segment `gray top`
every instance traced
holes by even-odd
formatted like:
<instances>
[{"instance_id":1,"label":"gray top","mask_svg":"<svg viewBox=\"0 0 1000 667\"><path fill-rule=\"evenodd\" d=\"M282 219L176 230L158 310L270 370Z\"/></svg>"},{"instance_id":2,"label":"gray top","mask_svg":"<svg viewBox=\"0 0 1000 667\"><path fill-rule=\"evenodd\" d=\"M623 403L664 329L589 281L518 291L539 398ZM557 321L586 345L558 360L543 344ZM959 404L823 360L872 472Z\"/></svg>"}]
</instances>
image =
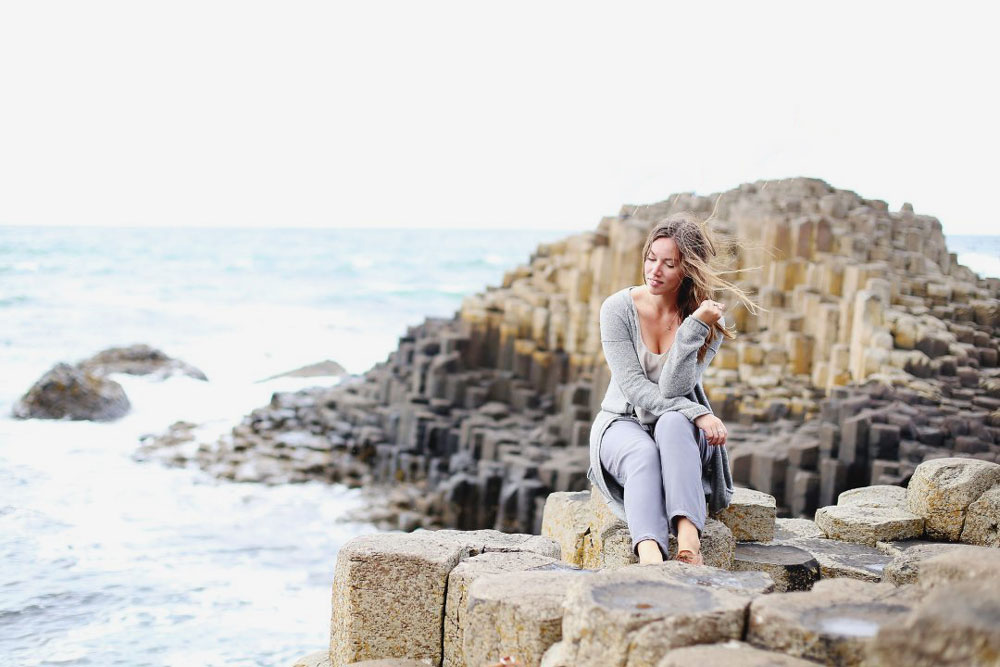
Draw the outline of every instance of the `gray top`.
<instances>
[{"instance_id":1,"label":"gray top","mask_svg":"<svg viewBox=\"0 0 1000 667\"><path fill-rule=\"evenodd\" d=\"M613 513L624 521L623 488L603 471L600 461L600 444L607 426L619 419L636 419L636 408L655 415L661 415L669 411L678 411L691 421L704 414L713 413L702 385L702 373L717 353L723 336L716 336L700 363L696 354L704 344L709 331L709 326L692 316L687 317L678 329L673 343L668 351L657 384L647 378L639 359L642 343L637 310L629 287L612 294L603 302L600 313L600 327L603 351L612 376L600 410L592 426L590 438L590 467L587 477L605 497ZM709 512L716 512L728 506L732 497L733 485L726 446L712 446L712 457L708 465L703 467L703 486L708 497Z\"/></svg>"}]
</instances>

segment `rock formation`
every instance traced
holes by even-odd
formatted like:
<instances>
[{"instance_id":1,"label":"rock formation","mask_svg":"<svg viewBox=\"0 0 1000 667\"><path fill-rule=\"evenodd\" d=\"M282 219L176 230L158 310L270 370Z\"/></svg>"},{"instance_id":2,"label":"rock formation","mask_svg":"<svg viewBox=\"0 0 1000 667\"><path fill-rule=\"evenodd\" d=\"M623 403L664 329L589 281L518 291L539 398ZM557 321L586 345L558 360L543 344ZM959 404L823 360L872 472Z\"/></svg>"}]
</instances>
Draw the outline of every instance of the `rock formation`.
<instances>
[{"instance_id":1,"label":"rock formation","mask_svg":"<svg viewBox=\"0 0 1000 667\"><path fill-rule=\"evenodd\" d=\"M710 197L679 193L656 205L624 207L618 216L603 219L595 230L539 246L528 263L507 272L500 286L466 298L454 319L431 319L410 329L386 360L355 381L330 389L275 396L270 406L256 410L219 443L202 445L194 460L221 477L277 482L318 478L360 485L394 485L394 496L377 511L395 526L425 525L537 532L548 493L585 490L589 427L610 378L599 343L598 310L604 298L624 286L641 282L639 250L653 222L675 211L691 210L740 243L722 259L767 310L756 318L730 302L726 318L738 328L738 340L725 343L703 380L715 412L730 425L730 455L736 482L775 497L778 516L811 516L816 507L833 505L841 491L870 484L903 485L925 459L959 456L996 462L1000 456L1000 370L998 366L1000 279L980 279L948 252L939 221L904 205L900 211L817 180L801 178L753 183ZM843 522L848 510L838 510L829 519Z\"/></svg>"},{"instance_id":2,"label":"rock formation","mask_svg":"<svg viewBox=\"0 0 1000 667\"><path fill-rule=\"evenodd\" d=\"M693 657L714 665L879 665L883 666L1000 665L1000 549L924 539L938 535L935 520L960 516L985 495L1000 490L1000 464L957 458L925 462L913 476L925 481L906 490L879 485L841 494L837 507L859 509L849 542L835 536L838 526L774 517L775 499L744 489L706 535L704 549L717 566L692 566L674 561L656 565L635 565L624 524L608 512L605 501L586 492L553 493L544 506L543 536L501 534L491 531L419 531L409 534L383 534L354 538L338 555L333 592L330 650L302 658L300 665L404 665L410 659L433 665L508 665L552 667L626 665L678 665ZM922 530L902 542L885 531L883 513L893 517L902 502L911 509ZM868 547L872 534L887 538Z\"/></svg>"},{"instance_id":3,"label":"rock formation","mask_svg":"<svg viewBox=\"0 0 1000 667\"><path fill-rule=\"evenodd\" d=\"M109 348L73 365L59 363L42 376L14 406L12 412L15 418L63 419L105 421L118 419L129 412L131 405L121 385L105 376L114 373L125 373L133 375L150 375L162 379L174 374L182 374L202 380L207 379L202 371L146 345L135 345L127 347Z\"/></svg>"}]
</instances>

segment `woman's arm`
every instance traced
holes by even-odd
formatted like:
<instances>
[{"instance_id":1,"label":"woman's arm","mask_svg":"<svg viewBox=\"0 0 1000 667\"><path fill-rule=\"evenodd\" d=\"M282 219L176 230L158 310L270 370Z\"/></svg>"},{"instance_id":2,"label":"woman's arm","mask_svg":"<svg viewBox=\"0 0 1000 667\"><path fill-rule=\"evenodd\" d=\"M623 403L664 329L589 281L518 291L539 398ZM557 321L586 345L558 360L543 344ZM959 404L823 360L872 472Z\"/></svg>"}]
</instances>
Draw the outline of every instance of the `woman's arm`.
<instances>
[{"instance_id":1,"label":"woman's arm","mask_svg":"<svg viewBox=\"0 0 1000 667\"><path fill-rule=\"evenodd\" d=\"M693 315L687 317L678 330L670 348L659 378L659 390L661 395L667 398L689 395L716 354L721 344L723 336L717 333L701 362L697 361L697 353L703 345L709 332L709 326ZM720 318L720 323L725 327L725 320Z\"/></svg>"},{"instance_id":2,"label":"woman's arm","mask_svg":"<svg viewBox=\"0 0 1000 667\"><path fill-rule=\"evenodd\" d=\"M602 306L600 316L600 326L603 350L612 375L612 381L617 382L628 401L634 405L656 415L660 415L670 411L677 411L692 421L700 416L711 412L708 408L683 396L664 397L661 393L658 386L647 378L639 362L631 335L631 331L623 313L608 298Z\"/></svg>"}]
</instances>

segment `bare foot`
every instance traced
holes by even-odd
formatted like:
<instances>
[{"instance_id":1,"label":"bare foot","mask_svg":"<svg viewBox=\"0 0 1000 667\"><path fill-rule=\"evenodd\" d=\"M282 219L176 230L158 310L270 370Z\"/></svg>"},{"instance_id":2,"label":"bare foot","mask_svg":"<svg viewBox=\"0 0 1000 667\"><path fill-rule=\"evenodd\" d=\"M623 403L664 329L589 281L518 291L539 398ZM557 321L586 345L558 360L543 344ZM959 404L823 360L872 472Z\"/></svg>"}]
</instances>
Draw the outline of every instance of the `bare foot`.
<instances>
[{"instance_id":1,"label":"bare foot","mask_svg":"<svg viewBox=\"0 0 1000 667\"><path fill-rule=\"evenodd\" d=\"M700 541L698 531L696 527L690 520L685 517L680 517L677 521L677 537L678 549L676 558L678 561L696 565L703 565L704 561L700 551Z\"/></svg>"},{"instance_id":2,"label":"bare foot","mask_svg":"<svg viewBox=\"0 0 1000 667\"><path fill-rule=\"evenodd\" d=\"M655 540L647 539L639 542L636 547L640 564L662 563L664 559L659 546Z\"/></svg>"}]
</instances>

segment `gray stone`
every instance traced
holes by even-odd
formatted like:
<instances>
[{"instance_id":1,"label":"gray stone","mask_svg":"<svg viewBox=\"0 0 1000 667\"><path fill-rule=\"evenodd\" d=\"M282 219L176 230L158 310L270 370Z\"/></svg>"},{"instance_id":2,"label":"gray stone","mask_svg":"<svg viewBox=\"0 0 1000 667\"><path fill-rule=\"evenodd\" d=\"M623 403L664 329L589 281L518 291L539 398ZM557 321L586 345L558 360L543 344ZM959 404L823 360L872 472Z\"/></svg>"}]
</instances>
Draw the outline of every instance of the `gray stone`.
<instances>
[{"instance_id":1,"label":"gray stone","mask_svg":"<svg viewBox=\"0 0 1000 667\"><path fill-rule=\"evenodd\" d=\"M468 589L467 623L463 638L463 660L451 664L460 665L487 665L509 656L525 667L533 667L539 664L545 651L562 637L564 601L568 588L576 581L589 579L595 573L561 566L556 568L488 575L476 579Z\"/></svg>"},{"instance_id":2,"label":"gray stone","mask_svg":"<svg viewBox=\"0 0 1000 667\"><path fill-rule=\"evenodd\" d=\"M659 565L637 566L601 572L571 584L565 604L566 610L563 625L563 641L551 648L542 664L549 667L566 666L653 665L673 648L741 638L747 606L752 598L772 588L773 584L765 573L753 572L738 573L671 562Z\"/></svg>"},{"instance_id":3,"label":"gray stone","mask_svg":"<svg viewBox=\"0 0 1000 667\"><path fill-rule=\"evenodd\" d=\"M820 575L820 566L816 559L808 552L800 548L786 545L738 542L734 554L732 570L737 571L760 571L769 574L775 583L775 590L782 592L796 590L809 590Z\"/></svg>"},{"instance_id":4,"label":"gray stone","mask_svg":"<svg viewBox=\"0 0 1000 667\"><path fill-rule=\"evenodd\" d=\"M754 490L736 487L731 504L725 509L717 513L715 517L729 528L735 541L757 541L766 542L774 538L776 510L776 501L773 496Z\"/></svg>"},{"instance_id":5,"label":"gray stone","mask_svg":"<svg viewBox=\"0 0 1000 667\"><path fill-rule=\"evenodd\" d=\"M108 348L78 363L77 367L84 371L98 375L106 375L112 373L123 373L133 375L152 375L160 379L179 374L204 381L208 379L202 371L182 361L170 357L161 351L144 344L137 344L132 346Z\"/></svg>"},{"instance_id":6,"label":"gray stone","mask_svg":"<svg viewBox=\"0 0 1000 667\"><path fill-rule=\"evenodd\" d=\"M672 650L658 663L657 667L694 667L698 666L711 667L815 667L815 663L779 653L759 649L737 640L718 644L693 646Z\"/></svg>"},{"instance_id":7,"label":"gray stone","mask_svg":"<svg viewBox=\"0 0 1000 667\"><path fill-rule=\"evenodd\" d=\"M333 667L330 657L329 650L321 650L299 658L293 663L292 667Z\"/></svg>"},{"instance_id":8,"label":"gray stone","mask_svg":"<svg viewBox=\"0 0 1000 667\"><path fill-rule=\"evenodd\" d=\"M923 533L924 521L922 517L895 506L851 504L825 507L816 510L815 521L828 537L844 541L874 546L876 542L919 538Z\"/></svg>"},{"instance_id":9,"label":"gray stone","mask_svg":"<svg viewBox=\"0 0 1000 667\"><path fill-rule=\"evenodd\" d=\"M916 469L907 488L907 510L925 518L925 532L929 538L958 541L961 535L967 508L986 491L1000 483L1000 465L976 459L958 458L943 458L923 462Z\"/></svg>"},{"instance_id":10,"label":"gray stone","mask_svg":"<svg viewBox=\"0 0 1000 667\"><path fill-rule=\"evenodd\" d=\"M1000 579L1000 550L970 545L955 545L955 549L929 558L921 563L918 578L920 585L926 589L964 581L982 581L992 579Z\"/></svg>"},{"instance_id":11,"label":"gray stone","mask_svg":"<svg viewBox=\"0 0 1000 667\"><path fill-rule=\"evenodd\" d=\"M757 598L751 603L746 641L758 647L832 665L861 665L879 628L897 623L911 611L916 600L914 591L887 585L850 580L817 582L811 591L774 594Z\"/></svg>"},{"instance_id":12,"label":"gray stone","mask_svg":"<svg viewBox=\"0 0 1000 667\"><path fill-rule=\"evenodd\" d=\"M906 508L906 488L892 485L875 485L851 489L843 492L838 496L837 505L842 506L891 507Z\"/></svg>"},{"instance_id":13,"label":"gray stone","mask_svg":"<svg viewBox=\"0 0 1000 667\"><path fill-rule=\"evenodd\" d=\"M891 561L891 557L869 546L828 539L806 538L799 538L780 542L782 544L799 547L812 554L820 564L820 573L822 578L844 577L871 582L880 582L884 568Z\"/></svg>"},{"instance_id":14,"label":"gray stone","mask_svg":"<svg viewBox=\"0 0 1000 667\"><path fill-rule=\"evenodd\" d=\"M548 565L554 565L561 562L546 556L530 552L487 552L462 561L451 572L448 578L444 625L443 665L466 665L463 644L468 613L468 590L470 585L480 577L503 573L523 571Z\"/></svg>"},{"instance_id":15,"label":"gray stone","mask_svg":"<svg viewBox=\"0 0 1000 667\"><path fill-rule=\"evenodd\" d=\"M773 540L780 541L801 538L825 538L825 533L812 520L797 518L779 518L775 520L775 532Z\"/></svg>"},{"instance_id":16,"label":"gray stone","mask_svg":"<svg viewBox=\"0 0 1000 667\"><path fill-rule=\"evenodd\" d=\"M933 591L909 614L897 622L880 626L870 651L872 658L882 667L939 667L994 666L1000 664L1000 578L991 580L963 582Z\"/></svg>"},{"instance_id":17,"label":"gray stone","mask_svg":"<svg viewBox=\"0 0 1000 667\"><path fill-rule=\"evenodd\" d=\"M961 535L961 541L964 543L992 547L1000 547L1000 487L994 487L984 493L975 501L968 506L965 521Z\"/></svg>"},{"instance_id":18,"label":"gray stone","mask_svg":"<svg viewBox=\"0 0 1000 667\"><path fill-rule=\"evenodd\" d=\"M947 543L924 542L920 542L900 549L893 559L885 568L883 574L883 581L897 585L918 583L922 563L943 554L962 550L967 545L959 545ZM901 545L906 543L891 543L897 545Z\"/></svg>"}]
</instances>

